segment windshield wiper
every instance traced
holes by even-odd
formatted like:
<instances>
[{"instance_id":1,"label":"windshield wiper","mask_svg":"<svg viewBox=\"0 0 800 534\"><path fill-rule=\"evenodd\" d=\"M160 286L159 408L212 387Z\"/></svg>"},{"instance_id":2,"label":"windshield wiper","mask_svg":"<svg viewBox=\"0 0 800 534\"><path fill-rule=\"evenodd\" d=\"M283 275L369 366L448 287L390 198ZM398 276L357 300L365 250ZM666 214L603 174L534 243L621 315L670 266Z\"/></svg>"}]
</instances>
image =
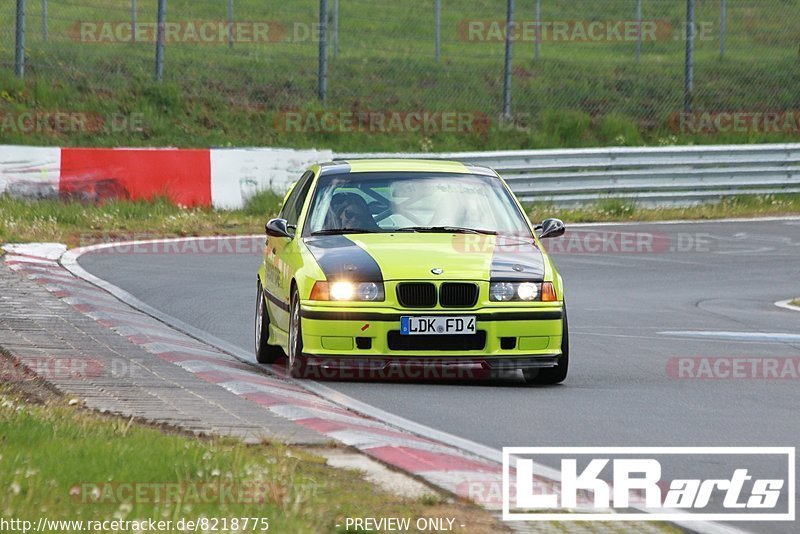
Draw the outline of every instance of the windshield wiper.
<instances>
[{"instance_id":1,"label":"windshield wiper","mask_svg":"<svg viewBox=\"0 0 800 534\"><path fill-rule=\"evenodd\" d=\"M454 226L415 226L413 227L406 227L395 230L397 232L408 232L431 233L457 233L470 234L493 235L497 235L497 232L489 230Z\"/></svg>"},{"instance_id":2,"label":"windshield wiper","mask_svg":"<svg viewBox=\"0 0 800 534\"><path fill-rule=\"evenodd\" d=\"M314 236L337 235L357 233L377 233L374 229L354 228L341 228L339 229L324 229L312 232L311 235Z\"/></svg>"}]
</instances>

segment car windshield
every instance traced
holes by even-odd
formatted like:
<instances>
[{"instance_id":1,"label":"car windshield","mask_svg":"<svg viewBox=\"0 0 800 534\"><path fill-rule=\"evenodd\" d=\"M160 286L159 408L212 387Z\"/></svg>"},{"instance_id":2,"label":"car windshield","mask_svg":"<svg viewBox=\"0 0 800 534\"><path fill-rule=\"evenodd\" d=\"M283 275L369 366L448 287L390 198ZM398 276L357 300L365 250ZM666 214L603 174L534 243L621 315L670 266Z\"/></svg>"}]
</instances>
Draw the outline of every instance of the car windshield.
<instances>
[{"instance_id":1,"label":"car windshield","mask_svg":"<svg viewBox=\"0 0 800 534\"><path fill-rule=\"evenodd\" d=\"M508 190L497 177L471 174L406 172L402 173L358 173L323 175L317 185L305 231L306 235L388 232L443 232L482 233L532 237L530 229Z\"/></svg>"}]
</instances>

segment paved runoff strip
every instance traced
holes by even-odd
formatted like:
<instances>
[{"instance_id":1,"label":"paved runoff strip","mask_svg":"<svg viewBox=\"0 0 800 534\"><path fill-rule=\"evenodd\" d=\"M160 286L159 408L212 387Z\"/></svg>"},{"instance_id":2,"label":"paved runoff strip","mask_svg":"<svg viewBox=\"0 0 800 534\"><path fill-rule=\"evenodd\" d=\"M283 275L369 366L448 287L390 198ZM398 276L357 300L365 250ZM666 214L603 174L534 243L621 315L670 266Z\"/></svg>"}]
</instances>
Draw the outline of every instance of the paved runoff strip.
<instances>
[{"instance_id":1,"label":"paved runoff strip","mask_svg":"<svg viewBox=\"0 0 800 534\"><path fill-rule=\"evenodd\" d=\"M338 403L326 396L330 389L314 382L301 385L274 366L262 366L231 356L241 350L225 350L200 340L187 324L183 332L157 319L162 315L142 302L134 307L120 300L120 289L96 278L92 283L72 273L80 269L62 245L35 244L31 245L7 245L0 266L0 300L4 310L0 324L1 345L22 364L66 394L79 396L92 409L169 425L198 434L231 435L250 442L275 440L290 444L316 445L336 441L352 447L372 458L496 512L502 507L502 468L493 451L470 452L452 444L461 442L433 429L420 429L389 414L381 418L350 410L348 398ZM563 530L554 523L507 523L512 530L522 532L551 532ZM689 531L726 533L739 531L716 523L678 523ZM658 523L618 524L616 531L663 532ZM610 529L609 523L570 525L570 531L593 532ZM535 474L543 484L553 479L549 468ZM61 265L62 256L70 271Z\"/></svg>"}]
</instances>

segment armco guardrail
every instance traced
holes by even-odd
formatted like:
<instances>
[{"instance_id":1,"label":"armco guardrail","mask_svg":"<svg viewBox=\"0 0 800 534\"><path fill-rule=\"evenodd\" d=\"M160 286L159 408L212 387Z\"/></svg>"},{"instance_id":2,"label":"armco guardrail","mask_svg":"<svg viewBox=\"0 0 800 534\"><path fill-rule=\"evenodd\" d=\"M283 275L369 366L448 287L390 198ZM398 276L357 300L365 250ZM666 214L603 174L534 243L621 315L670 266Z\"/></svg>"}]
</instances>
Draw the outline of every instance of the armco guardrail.
<instances>
[{"instance_id":1,"label":"armco guardrail","mask_svg":"<svg viewBox=\"0 0 800 534\"><path fill-rule=\"evenodd\" d=\"M725 196L748 194L800 193L800 144L615 148L452 153L390 154L335 154L336 159L414 158L455 160L492 167L500 173L521 200L551 202L555 204L581 204L607 198L623 198L641 204L690 204L717 200Z\"/></svg>"},{"instance_id":2,"label":"armco guardrail","mask_svg":"<svg viewBox=\"0 0 800 534\"><path fill-rule=\"evenodd\" d=\"M218 208L239 208L257 190L272 188L281 193L312 163L330 159L395 158L448 159L489 166L497 170L522 200L547 202L559 205L583 204L605 198L623 198L645 205L680 205L716 200L724 196L800 192L800 144L777 145L706 146L650 148L619 148L419 154L333 154L327 150L298 150L271 148L194 150L164 149L85 149L48 147L0 146L0 194L32 198L64 196L101 200L108 197L145 198L165 193L176 202L188 205L211 205Z\"/></svg>"}]
</instances>

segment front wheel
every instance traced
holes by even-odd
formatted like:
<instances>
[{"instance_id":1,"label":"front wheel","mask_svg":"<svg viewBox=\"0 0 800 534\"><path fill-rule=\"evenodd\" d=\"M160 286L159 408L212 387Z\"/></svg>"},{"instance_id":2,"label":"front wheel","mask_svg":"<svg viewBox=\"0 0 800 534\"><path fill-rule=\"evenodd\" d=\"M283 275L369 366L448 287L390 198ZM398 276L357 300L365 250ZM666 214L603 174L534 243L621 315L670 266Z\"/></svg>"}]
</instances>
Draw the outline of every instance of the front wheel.
<instances>
[{"instance_id":1,"label":"front wheel","mask_svg":"<svg viewBox=\"0 0 800 534\"><path fill-rule=\"evenodd\" d=\"M526 383L534 385L553 385L563 382L567 377L569 362L569 337L567 311L564 306L562 345L561 347L562 353L556 366L551 368L533 369L529 369L523 370L523 376Z\"/></svg>"},{"instance_id":2,"label":"front wheel","mask_svg":"<svg viewBox=\"0 0 800 534\"><path fill-rule=\"evenodd\" d=\"M303 353L302 327L299 295L296 288L292 291L290 314L289 337L289 351L288 355L289 365L289 372L292 377L299 378L304 377L306 372L305 357Z\"/></svg>"},{"instance_id":3,"label":"front wheel","mask_svg":"<svg viewBox=\"0 0 800 534\"><path fill-rule=\"evenodd\" d=\"M259 363L266 364L271 364L275 362L277 358L283 354L279 346L268 345L270 320L266 304L266 300L264 291L259 280L257 283L257 291L255 321L255 349L256 359Z\"/></svg>"}]
</instances>

